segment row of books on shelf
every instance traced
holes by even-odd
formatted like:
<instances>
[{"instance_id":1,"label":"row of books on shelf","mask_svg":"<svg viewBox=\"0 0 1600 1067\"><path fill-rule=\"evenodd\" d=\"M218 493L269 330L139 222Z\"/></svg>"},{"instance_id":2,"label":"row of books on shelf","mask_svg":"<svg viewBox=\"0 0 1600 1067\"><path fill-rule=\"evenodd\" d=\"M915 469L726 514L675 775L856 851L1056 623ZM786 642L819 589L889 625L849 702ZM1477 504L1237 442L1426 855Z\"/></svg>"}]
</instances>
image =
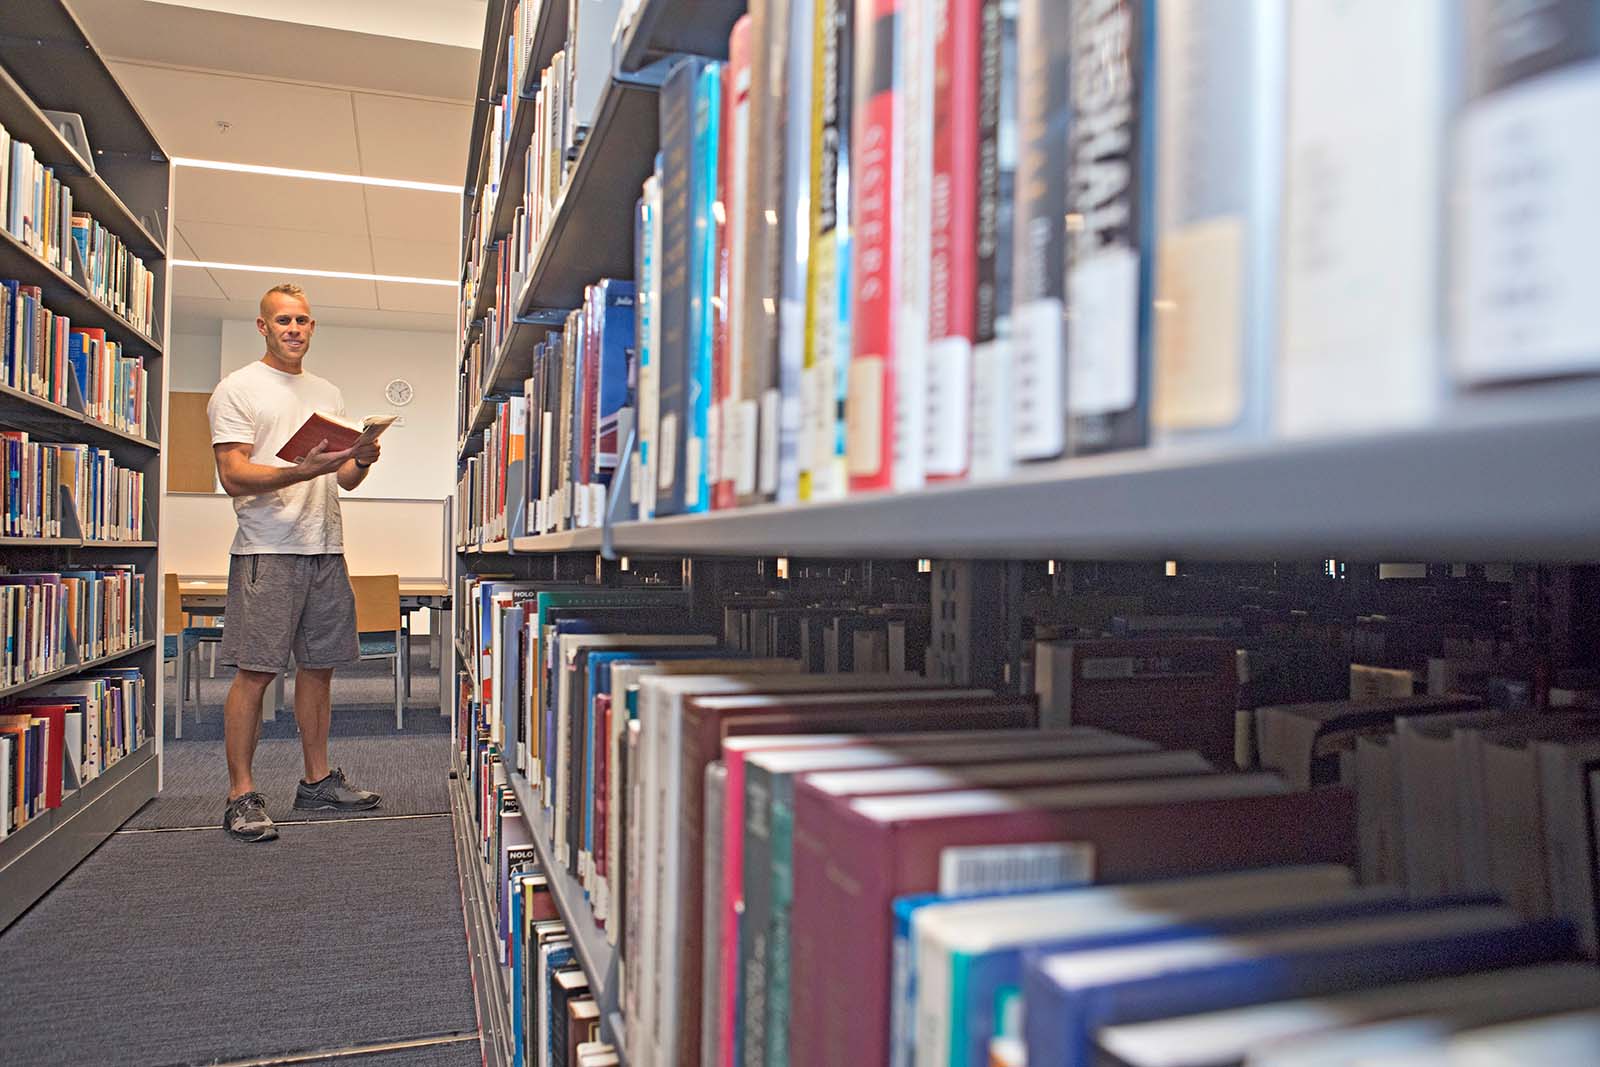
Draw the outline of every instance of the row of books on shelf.
<instances>
[{"instance_id":1,"label":"row of books on shelf","mask_svg":"<svg viewBox=\"0 0 1600 1067\"><path fill-rule=\"evenodd\" d=\"M495 791L502 815L487 822L495 828L495 836L483 853L486 866L498 856L496 944L508 982L512 1024L513 1063L520 1067L616 1067L621 1061L614 1046L602 1040L600 1018L602 1009L575 954L570 932L560 917L526 824L517 817L516 796L501 788Z\"/></svg>"},{"instance_id":2,"label":"row of books on shelf","mask_svg":"<svg viewBox=\"0 0 1600 1067\"><path fill-rule=\"evenodd\" d=\"M0 573L0 677L7 687L84 662L128 650L145 639L145 576L129 564L46 572Z\"/></svg>"},{"instance_id":3,"label":"row of books on shelf","mask_svg":"<svg viewBox=\"0 0 1600 1067\"><path fill-rule=\"evenodd\" d=\"M1255 1051L1261 1030L1221 1028L1237 1050L1213 1059L1163 1060L1152 1049L1188 1048L1127 1027L1167 1020L1193 1034L1221 1027L1208 1013L1253 1007L1260 1019L1334 1031L1338 1014L1313 1027L1299 996L1369 1003L1371 1016L1425 1014L1443 979L1593 955L1594 896L1573 895L1595 862L1589 765L1569 742L1600 724L1581 715L1483 710L1474 696L1422 696L1261 710L1248 717L1266 770L1221 770L1256 749L1236 747L1237 645L1211 637L1052 639L1035 651L1037 696L951 687L905 671L823 670L771 646L780 626L764 606L729 605L718 631L694 623L684 592L485 582L470 589L466 640L479 670L463 682L456 730L484 849L500 872L524 832L543 835L559 876L583 890L578 916L618 952L618 989L630 1064L1015 1063L1091 1063L1097 1046L1132 1063L1237 1062ZM1500 775L1478 822L1450 807L1465 776L1408 756L1411 733L1446 733L1445 752L1466 750L1459 730L1481 728L1527 751L1521 775ZM1487 855L1513 849L1519 886L1497 882L1490 863L1474 884L1412 875L1410 860L1464 849L1465 834ZM1357 748L1384 738L1398 756L1370 782ZM1538 985L1541 994L1518 1000L1518 1018L1577 1008ZM496 918L509 951L529 933L504 911ZM1473 978L1502 991L1535 971ZM1313 743L1281 741L1303 720L1320 730ZM524 780L537 810L521 810L511 778ZM1352 672L1352 691L1369 691L1364 671Z\"/></svg>"},{"instance_id":4,"label":"row of books on shelf","mask_svg":"<svg viewBox=\"0 0 1600 1067\"><path fill-rule=\"evenodd\" d=\"M103 328L73 328L70 319L45 307L41 288L9 280L0 281L0 328L3 332L3 381L9 387L36 395L59 406L80 408L88 417L127 432L144 435L147 406L148 376L142 356L128 356L122 343L107 339Z\"/></svg>"},{"instance_id":5,"label":"row of books on shelf","mask_svg":"<svg viewBox=\"0 0 1600 1067\"><path fill-rule=\"evenodd\" d=\"M1447 414L1455 393L1516 380L1588 373L1600 368L1600 316L1554 280L1582 267L1584 252L1566 241L1594 211L1560 176L1584 172L1574 159L1536 154L1587 113L1575 102L1599 74L1557 49L1533 9L1468 27L1459 6L1428 0L1392 24L1382 3L1300 11L1284 3L1187 6L1172 0L1088 4L901 1L888 10L874 0L787 0L758 6L733 30L727 63L682 59L660 90L660 157L637 207L635 391L641 517L1003 475L1022 463L1164 442L1316 435L1424 423ZM1387 160L1383 179L1359 163L1374 144ZM1450 72L1475 72L1462 96ZM1522 58L1521 39L1545 42ZM1506 220L1539 217L1533 230Z\"/></svg>"},{"instance_id":6,"label":"row of books on shelf","mask_svg":"<svg viewBox=\"0 0 1600 1067\"><path fill-rule=\"evenodd\" d=\"M73 212L71 190L56 177L56 169L39 161L32 146L14 138L0 125L0 193L4 198L0 213L10 234L57 270L81 280L91 296L129 321L137 330L148 335L155 320L155 275L112 233L86 212ZM73 251L83 270L75 269Z\"/></svg>"},{"instance_id":7,"label":"row of books on shelf","mask_svg":"<svg viewBox=\"0 0 1600 1067\"><path fill-rule=\"evenodd\" d=\"M145 679L138 668L99 671L42 686L0 708L0 840L25 825L29 820L61 805L64 799L105 772L119 760L144 744L148 735L142 710L145 705Z\"/></svg>"},{"instance_id":8,"label":"row of books on shelf","mask_svg":"<svg viewBox=\"0 0 1600 1067\"><path fill-rule=\"evenodd\" d=\"M503 537L508 530L516 535L601 526L610 485L634 423L628 406L628 356L634 311L633 283L609 280L587 287L583 306L568 315L562 331L548 330L532 352L532 374L523 384L523 393L493 402L494 417L481 449L468 458L462 476L461 514L468 520L467 539L479 528Z\"/></svg>"},{"instance_id":9,"label":"row of books on shelf","mask_svg":"<svg viewBox=\"0 0 1600 1067\"><path fill-rule=\"evenodd\" d=\"M522 98L519 93L532 61L533 34L545 0L521 0L513 6L506 45L507 89L491 110L486 170L476 198L476 212L469 233L467 281L463 294L463 328L470 324L479 284L491 286L494 297L494 322L502 332L514 316L507 299L519 292L532 253L542 240L579 149L585 141L610 78L612 41L620 0L547 0L566 7L564 44L539 73L532 97ZM516 209L509 234L496 236L493 223L519 110L534 107L533 137L521 156L509 162L522 168L522 199ZM498 256L498 278L478 277L492 247Z\"/></svg>"},{"instance_id":10,"label":"row of books on shelf","mask_svg":"<svg viewBox=\"0 0 1600 1067\"><path fill-rule=\"evenodd\" d=\"M109 450L78 443L50 443L34 441L25 431L0 431L0 509L5 537L79 538L100 541L142 541L145 524L145 473L118 465Z\"/></svg>"}]
</instances>

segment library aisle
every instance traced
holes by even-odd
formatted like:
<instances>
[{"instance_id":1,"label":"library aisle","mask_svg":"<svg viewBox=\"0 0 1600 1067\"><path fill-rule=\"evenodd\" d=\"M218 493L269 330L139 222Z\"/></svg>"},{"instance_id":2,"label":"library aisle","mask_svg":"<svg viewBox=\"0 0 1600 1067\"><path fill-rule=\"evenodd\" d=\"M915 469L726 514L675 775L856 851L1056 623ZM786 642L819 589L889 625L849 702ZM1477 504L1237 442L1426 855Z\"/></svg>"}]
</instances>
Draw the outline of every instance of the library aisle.
<instances>
[{"instance_id":1,"label":"library aisle","mask_svg":"<svg viewBox=\"0 0 1600 1067\"><path fill-rule=\"evenodd\" d=\"M448 742L444 721L418 712L397 735L383 700L389 681L381 665L350 670L336 680L332 756L386 797L379 811L358 815L292 812L289 805L299 768L299 745L288 710L264 725L255 771L283 836L271 846L248 847L227 839L218 826L225 788L219 705L232 672L202 679L202 714L189 711L183 741L171 738L174 691L167 690L166 789L0 937L0 969L9 995L0 1000L0 1043L8 1063L58 1062L65 1047L79 1063L241 1064L342 1062L354 1050L372 1049L357 1061L375 1067L457 1067L481 1062L447 792ZM429 694L420 670L412 705L425 707Z\"/></svg>"}]
</instances>

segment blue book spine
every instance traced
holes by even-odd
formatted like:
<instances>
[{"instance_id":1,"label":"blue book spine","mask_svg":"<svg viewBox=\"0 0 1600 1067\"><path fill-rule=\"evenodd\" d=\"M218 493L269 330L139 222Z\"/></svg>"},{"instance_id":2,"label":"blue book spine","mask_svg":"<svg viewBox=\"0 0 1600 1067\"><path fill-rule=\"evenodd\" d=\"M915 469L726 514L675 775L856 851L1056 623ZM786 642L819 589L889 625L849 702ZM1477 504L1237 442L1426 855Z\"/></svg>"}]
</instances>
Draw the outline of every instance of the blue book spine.
<instances>
[{"instance_id":1,"label":"blue book spine","mask_svg":"<svg viewBox=\"0 0 1600 1067\"><path fill-rule=\"evenodd\" d=\"M892 977L891 996L890 1067L911 1067L914 1062L916 1005L916 974L912 923L916 912L926 905L949 899L936 893L897 898L893 904Z\"/></svg>"},{"instance_id":2,"label":"blue book spine","mask_svg":"<svg viewBox=\"0 0 1600 1067\"><path fill-rule=\"evenodd\" d=\"M659 93L659 132L661 148L660 281L656 311L659 321L659 348L655 354L659 387L659 421L656 433L657 515L673 515L687 510L685 467L686 442L690 407L690 249L693 134L696 86L707 61L692 57L681 60L669 73Z\"/></svg>"},{"instance_id":3,"label":"blue book spine","mask_svg":"<svg viewBox=\"0 0 1600 1067\"><path fill-rule=\"evenodd\" d=\"M630 349L634 340L636 293L634 282L606 280L599 283L605 294L598 351L600 360L597 392L598 412L595 447L597 480L607 485L620 460L621 441L619 431L621 412L628 402L629 392L628 377Z\"/></svg>"},{"instance_id":4,"label":"blue book spine","mask_svg":"<svg viewBox=\"0 0 1600 1067\"><path fill-rule=\"evenodd\" d=\"M523 1003L524 990L525 922L523 914L522 876L512 875L510 890L510 936L511 994L513 1039L512 1044L512 1067L524 1067L524 1017L520 1007Z\"/></svg>"},{"instance_id":5,"label":"blue book spine","mask_svg":"<svg viewBox=\"0 0 1600 1067\"><path fill-rule=\"evenodd\" d=\"M685 459L685 512L708 511L711 499L708 472L711 399L714 391L713 372L714 321L713 290L716 283L714 206L716 198L721 101L722 63L710 63L700 71L694 104L688 287L689 291L688 354L689 425Z\"/></svg>"},{"instance_id":6,"label":"blue book spine","mask_svg":"<svg viewBox=\"0 0 1600 1067\"><path fill-rule=\"evenodd\" d=\"M1089 1067L1094 1063L1093 1034L1100 1027L1232 1008L1284 999L1461 974L1484 969L1521 966L1569 957L1574 947L1572 927L1562 921L1547 920L1505 928L1427 935L1411 939L1269 955L1103 985L1066 988L1053 981L1041 965L1030 965L1024 978L1025 1020L1029 1064Z\"/></svg>"}]
</instances>

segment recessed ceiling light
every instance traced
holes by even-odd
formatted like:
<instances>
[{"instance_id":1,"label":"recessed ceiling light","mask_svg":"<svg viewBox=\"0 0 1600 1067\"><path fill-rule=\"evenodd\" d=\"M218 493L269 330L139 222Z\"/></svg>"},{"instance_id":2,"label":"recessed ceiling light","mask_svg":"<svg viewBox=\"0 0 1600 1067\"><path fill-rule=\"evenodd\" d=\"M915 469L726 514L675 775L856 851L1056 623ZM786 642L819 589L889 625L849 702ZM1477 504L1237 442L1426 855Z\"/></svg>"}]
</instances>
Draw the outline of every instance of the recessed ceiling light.
<instances>
[{"instance_id":1,"label":"recessed ceiling light","mask_svg":"<svg viewBox=\"0 0 1600 1067\"><path fill-rule=\"evenodd\" d=\"M406 189L462 195L463 187L447 184L366 176L220 161L173 157L169 162L178 167L259 174L263 175Z\"/></svg>"},{"instance_id":2,"label":"recessed ceiling light","mask_svg":"<svg viewBox=\"0 0 1600 1067\"><path fill-rule=\"evenodd\" d=\"M219 270L245 271L295 276L295 275L409 284L455 287L458 283L452 279L443 279L388 275L369 273L336 271L299 267L287 267L173 259L172 266Z\"/></svg>"}]
</instances>

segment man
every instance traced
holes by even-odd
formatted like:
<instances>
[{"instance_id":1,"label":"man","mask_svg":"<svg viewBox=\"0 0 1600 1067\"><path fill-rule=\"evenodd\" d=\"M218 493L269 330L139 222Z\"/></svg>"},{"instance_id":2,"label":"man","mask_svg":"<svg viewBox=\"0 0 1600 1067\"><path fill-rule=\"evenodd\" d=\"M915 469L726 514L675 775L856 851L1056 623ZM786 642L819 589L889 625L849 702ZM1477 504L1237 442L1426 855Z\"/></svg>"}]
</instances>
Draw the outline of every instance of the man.
<instances>
[{"instance_id":1,"label":"man","mask_svg":"<svg viewBox=\"0 0 1600 1067\"><path fill-rule=\"evenodd\" d=\"M359 660L353 596L344 559L338 490L357 488L381 453L376 441L332 453L324 440L298 463L290 464L275 455L314 410L345 414L340 389L303 368L316 324L302 288L284 283L263 294L256 326L266 341L264 356L220 381L207 407L220 484L234 501L238 530L232 546L221 660L238 669L225 703L225 743L230 785L222 826L229 835L248 842L271 841L278 835L252 777L252 761L259 737L263 695L293 656L297 666L294 700L306 771L296 790L295 809L367 810L378 805L379 795L350 786L340 769L329 769L327 746L331 714L330 687L334 668Z\"/></svg>"}]
</instances>

